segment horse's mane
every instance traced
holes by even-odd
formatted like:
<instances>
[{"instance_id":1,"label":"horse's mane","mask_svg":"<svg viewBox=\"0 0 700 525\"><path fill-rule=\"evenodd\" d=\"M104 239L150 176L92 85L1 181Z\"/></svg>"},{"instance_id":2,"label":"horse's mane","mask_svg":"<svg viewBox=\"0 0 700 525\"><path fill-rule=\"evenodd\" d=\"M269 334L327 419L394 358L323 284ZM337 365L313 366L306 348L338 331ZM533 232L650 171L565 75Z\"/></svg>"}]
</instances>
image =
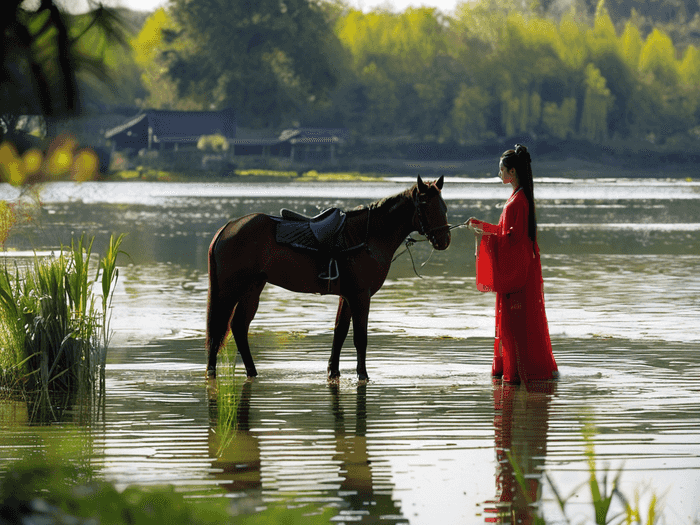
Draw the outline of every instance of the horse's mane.
<instances>
[{"instance_id":1,"label":"horse's mane","mask_svg":"<svg viewBox=\"0 0 700 525\"><path fill-rule=\"evenodd\" d=\"M417 186L417 183L409 188L395 195L386 197L371 203L368 205L361 205L352 209L347 212L348 215L356 215L368 209L372 210L374 209L387 207L390 208L405 198L410 198L414 190Z\"/></svg>"}]
</instances>

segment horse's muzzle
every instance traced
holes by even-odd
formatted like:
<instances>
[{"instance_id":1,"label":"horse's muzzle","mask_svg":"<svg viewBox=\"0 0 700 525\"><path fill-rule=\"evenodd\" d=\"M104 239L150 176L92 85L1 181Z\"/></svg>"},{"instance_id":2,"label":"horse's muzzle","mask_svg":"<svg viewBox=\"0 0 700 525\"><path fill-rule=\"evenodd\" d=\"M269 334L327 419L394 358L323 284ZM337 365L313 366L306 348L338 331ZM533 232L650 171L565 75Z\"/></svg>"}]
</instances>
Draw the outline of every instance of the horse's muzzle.
<instances>
[{"instance_id":1,"label":"horse's muzzle","mask_svg":"<svg viewBox=\"0 0 700 525\"><path fill-rule=\"evenodd\" d=\"M442 251L448 248L450 244L451 240L451 235L450 231L449 226L445 225L447 226L437 228L429 233L427 236L429 241L434 249Z\"/></svg>"}]
</instances>

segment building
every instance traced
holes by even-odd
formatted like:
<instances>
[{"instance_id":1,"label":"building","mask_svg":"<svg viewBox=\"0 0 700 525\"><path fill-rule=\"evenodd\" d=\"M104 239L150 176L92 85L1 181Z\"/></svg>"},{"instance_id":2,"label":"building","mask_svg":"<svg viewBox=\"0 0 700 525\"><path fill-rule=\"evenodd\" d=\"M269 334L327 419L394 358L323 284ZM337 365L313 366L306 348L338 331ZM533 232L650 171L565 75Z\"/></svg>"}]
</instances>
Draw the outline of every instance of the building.
<instances>
[{"instance_id":1,"label":"building","mask_svg":"<svg viewBox=\"0 0 700 525\"><path fill-rule=\"evenodd\" d=\"M228 109L220 111L182 111L160 110L146 110L122 124L106 131L105 138L111 141L113 151L130 151L134 153L144 150L148 151L157 150L177 150L183 146L196 146L200 136L218 134L223 135L228 141L236 138L236 122L234 110Z\"/></svg>"}]
</instances>

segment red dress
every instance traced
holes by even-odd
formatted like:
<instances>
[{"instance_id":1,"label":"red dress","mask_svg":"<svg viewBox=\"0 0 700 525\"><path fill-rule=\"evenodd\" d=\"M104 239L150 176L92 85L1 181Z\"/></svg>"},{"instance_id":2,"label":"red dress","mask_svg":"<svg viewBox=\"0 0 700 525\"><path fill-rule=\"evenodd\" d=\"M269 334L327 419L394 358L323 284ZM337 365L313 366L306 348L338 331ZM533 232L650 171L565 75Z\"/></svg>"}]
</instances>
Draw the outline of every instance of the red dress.
<instances>
[{"instance_id":1,"label":"red dress","mask_svg":"<svg viewBox=\"0 0 700 525\"><path fill-rule=\"evenodd\" d=\"M495 279L517 271L516 265L527 265L524 256L531 256L524 286L510 293L496 293L496 327L492 373L496 376L502 375L504 381L513 382L551 379L557 376L557 367L552 351L544 303L543 282L539 246L528 237L528 218L529 204L523 191L516 190L506 202L497 226L479 222L478 226L491 235L483 235L477 258L477 284L480 290L489 290L488 283L480 282L480 279ZM526 254L518 257L512 254Z\"/></svg>"}]
</instances>

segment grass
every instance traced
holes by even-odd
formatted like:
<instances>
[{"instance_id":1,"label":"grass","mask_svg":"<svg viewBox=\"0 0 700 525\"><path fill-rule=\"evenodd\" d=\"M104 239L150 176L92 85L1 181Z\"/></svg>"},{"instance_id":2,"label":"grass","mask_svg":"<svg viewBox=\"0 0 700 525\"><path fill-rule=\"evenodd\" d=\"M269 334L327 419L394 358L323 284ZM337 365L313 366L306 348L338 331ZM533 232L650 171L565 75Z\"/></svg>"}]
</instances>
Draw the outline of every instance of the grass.
<instances>
[{"instance_id":1,"label":"grass","mask_svg":"<svg viewBox=\"0 0 700 525\"><path fill-rule=\"evenodd\" d=\"M92 394L97 381L102 377L110 334L109 329L110 306L117 277L116 259L123 236L112 237L105 255L100 262L94 280L89 278L93 239L87 242L83 235L68 248L62 247L58 255L46 258L35 256L30 266L22 269L17 265L12 268L6 263L0 271L0 386L7 392L26 397L32 407L29 419L33 421L56 418L57 399L63 398L62 406L71 405L76 396L84 397ZM93 285L101 279L101 306L93 290Z\"/></svg>"}]
</instances>

